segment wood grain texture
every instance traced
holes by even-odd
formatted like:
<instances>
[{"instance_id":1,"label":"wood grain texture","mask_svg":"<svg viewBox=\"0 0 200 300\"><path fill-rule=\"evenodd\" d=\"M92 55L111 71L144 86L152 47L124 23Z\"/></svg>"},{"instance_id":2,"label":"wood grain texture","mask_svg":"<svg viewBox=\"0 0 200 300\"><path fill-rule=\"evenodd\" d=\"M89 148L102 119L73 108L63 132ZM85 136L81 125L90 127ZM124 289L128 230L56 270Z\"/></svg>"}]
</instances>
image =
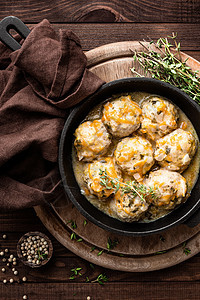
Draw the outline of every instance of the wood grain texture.
<instances>
[{"instance_id":1,"label":"wood grain texture","mask_svg":"<svg viewBox=\"0 0 200 300\"><path fill-rule=\"evenodd\" d=\"M141 41L144 39L148 40L148 36L149 37L154 40L156 40L161 37L166 37L174 32L177 33L178 37L177 40L181 42L181 47L182 51L194 51L193 54L195 54L195 51L199 53L200 41L200 36L199 32L200 28L200 25L196 24L192 24L184 23L180 25L175 23L169 24L164 23L154 24L149 24L131 23L123 24L119 23L111 24L86 24L53 24L53 26L57 31L60 29L72 30L80 39L84 52L103 45L115 42L128 41ZM35 25L31 23L27 25L31 28Z\"/></svg>"},{"instance_id":2,"label":"wood grain texture","mask_svg":"<svg viewBox=\"0 0 200 300\"><path fill-rule=\"evenodd\" d=\"M14 252L18 240L22 234L30 230L39 230L48 234L53 241L54 249L54 256L47 268L42 270L32 270L19 263L18 267L20 276L26 275L29 281L24 284L2 285L3 273L0 272L0 300L14 300L21 299L24 294L28 295L29 299L56 300L86 299L89 294L92 300L113 299L162 300L177 299L182 300L199 299L200 289L200 254L179 265L164 270L145 273L131 273L108 270L98 266L93 270L88 262L77 256L65 248L49 234L32 209L22 211L0 214L0 248L9 247ZM9 0L0 2L0 18L10 15L16 15L31 26L31 24L40 22L45 17L54 24L55 29L64 28L73 30L79 37L84 50L86 51L108 43L129 40L141 40L149 35L153 39L170 35L172 31L177 32L182 45L182 50L200 61L200 37L199 33L200 13L200 0L152 0L127 0L123 1L115 0L108 1L50 0L23 0L17 1ZM104 287L95 284L83 282L86 276L93 280L105 270L110 280ZM83 268L83 276L72 282L68 279L71 267L79 267ZM2 240L2 235L5 231L8 235L8 240ZM10 279L11 271L6 274ZM0 258L0 269L3 263ZM97 24L87 24L92 21Z\"/></svg>"},{"instance_id":3,"label":"wood grain texture","mask_svg":"<svg viewBox=\"0 0 200 300\"><path fill-rule=\"evenodd\" d=\"M125 0L121 1L113 0L109 1L95 0L90 1L84 0L81 1L77 0L70 1L62 0L53 0L47 1L43 0L39 1L35 0L24 0L18 1L9 0L0 3L0 18L10 15L14 15L20 18L25 22L38 22L43 18L47 18L52 22L101 22L175 22L180 23L184 22L191 23L191 22L195 23L200 22L200 5L198 0L166 0L168 1L158 0L151 1L145 0Z\"/></svg>"},{"instance_id":4,"label":"wood grain texture","mask_svg":"<svg viewBox=\"0 0 200 300\"><path fill-rule=\"evenodd\" d=\"M199 300L199 282L175 282L171 283L148 282L144 284L141 282L132 283L128 282L124 285L124 283L107 283L103 286L101 286L97 283L86 283L82 284L76 283L53 283L39 283L35 284L27 283L19 285L14 283L11 288L2 284L0 286L1 300L15 300L22 299L22 297L25 293L31 300L36 300L40 299L45 300L86 300L89 295L91 300L107 300L111 299L124 300L131 300L135 299L140 300L167 300L171 299L182 300Z\"/></svg>"}]
</instances>

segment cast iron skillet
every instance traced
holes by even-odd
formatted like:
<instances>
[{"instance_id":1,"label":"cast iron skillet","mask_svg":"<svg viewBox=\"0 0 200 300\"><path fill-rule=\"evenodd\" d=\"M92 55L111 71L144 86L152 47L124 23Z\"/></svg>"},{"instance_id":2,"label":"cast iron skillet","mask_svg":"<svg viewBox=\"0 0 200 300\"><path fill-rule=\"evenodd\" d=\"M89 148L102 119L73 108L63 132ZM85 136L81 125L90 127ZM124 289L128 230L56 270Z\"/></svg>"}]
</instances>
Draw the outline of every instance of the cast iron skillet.
<instances>
[{"instance_id":1,"label":"cast iron skillet","mask_svg":"<svg viewBox=\"0 0 200 300\"><path fill-rule=\"evenodd\" d=\"M72 159L71 155L72 151L72 145L74 138L74 131L83 120L91 109L96 105L112 96L113 94L138 91L146 92L160 95L166 97L174 102L178 107L184 111L187 116L192 122L198 134L200 133L200 107L189 97L179 89L158 80L147 78L125 78L108 83L103 85L97 92L87 99L80 105L73 109L68 118L64 126L60 141L59 156L59 166L62 179L66 193L71 200L83 215L94 223L103 228L110 231L121 234L134 236L139 235L144 235L156 233L167 229L173 226L183 222L195 213L200 208L200 201L199 197L200 191L200 177L199 177L195 186L192 191L191 195L188 200L166 216L154 221L147 223L138 222L128 223L124 223L105 214L96 208L80 193L80 189L77 183L73 172Z\"/></svg>"},{"instance_id":2,"label":"cast iron skillet","mask_svg":"<svg viewBox=\"0 0 200 300\"><path fill-rule=\"evenodd\" d=\"M182 204L168 215L150 223L143 223L137 222L129 223L125 223L112 218L95 208L81 193L73 172L71 152L74 137L73 135L75 130L89 112L94 106L110 97L114 94L126 92L142 91L160 95L168 98L183 110L194 126L199 137L200 134L200 107L188 96L180 90L166 83L154 79L144 78L125 78L127 79L116 80L102 86L97 92L87 99L80 105L73 109L68 118L64 126L60 141L59 152L59 167L65 191L68 196L74 204L84 216L99 226L105 229L116 233L133 236L142 235L146 235L160 232L171 227L184 222L190 226L194 226L200 223L200 201L199 197L200 187L200 176L195 186L192 191L190 198L183 204ZM0 40L12 50L18 50L22 46L10 35L9 30L14 28L24 39L31 32L21 20L12 16L3 19L0 23Z\"/></svg>"}]
</instances>

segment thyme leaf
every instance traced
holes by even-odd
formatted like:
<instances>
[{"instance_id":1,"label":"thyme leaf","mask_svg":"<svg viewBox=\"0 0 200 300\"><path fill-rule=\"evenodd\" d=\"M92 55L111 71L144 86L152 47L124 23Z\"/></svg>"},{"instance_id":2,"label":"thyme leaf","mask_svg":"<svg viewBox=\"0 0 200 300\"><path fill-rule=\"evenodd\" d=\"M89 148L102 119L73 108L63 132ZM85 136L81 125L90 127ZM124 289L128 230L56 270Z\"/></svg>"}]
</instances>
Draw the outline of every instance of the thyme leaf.
<instances>
[{"instance_id":1,"label":"thyme leaf","mask_svg":"<svg viewBox=\"0 0 200 300\"><path fill-rule=\"evenodd\" d=\"M145 50L140 52L130 50L134 53L133 57L134 61L138 61L140 65L145 72L146 75L150 74L152 78L154 78L166 82L175 86L181 89L187 94L195 101L200 105L200 80L198 75L198 71L193 71L187 64L188 59L182 60L180 51L181 47L181 43L176 41L177 36L173 32L171 37L170 35L166 38L160 38L156 41L150 40L149 46L146 46L146 44L140 42L144 49ZM130 70L138 77L143 77L143 75L137 72L134 67Z\"/></svg>"}]
</instances>

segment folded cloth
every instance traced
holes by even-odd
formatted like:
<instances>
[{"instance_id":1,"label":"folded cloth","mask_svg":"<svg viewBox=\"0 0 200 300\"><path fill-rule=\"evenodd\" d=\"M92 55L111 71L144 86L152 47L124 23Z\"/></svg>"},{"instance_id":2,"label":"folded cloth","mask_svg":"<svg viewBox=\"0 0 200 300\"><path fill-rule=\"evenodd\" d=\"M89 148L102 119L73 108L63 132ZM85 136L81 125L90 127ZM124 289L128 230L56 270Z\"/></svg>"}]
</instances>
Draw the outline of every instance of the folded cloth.
<instances>
[{"instance_id":1,"label":"folded cloth","mask_svg":"<svg viewBox=\"0 0 200 300\"><path fill-rule=\"evenodd\" d=\"M46 19L34 28L23 43L21 48L13 53L2 44L0 44L0 126L0 206L2 210L23 208L50 202L63 192L57 163L59 138L66 118L69 112L68 108L73 106L97 90L104 83L101 79L89 71L86 67L87 60L81 48L79 40L72 31L61 30L57 34Z\"/></svg>"}]
</instances>

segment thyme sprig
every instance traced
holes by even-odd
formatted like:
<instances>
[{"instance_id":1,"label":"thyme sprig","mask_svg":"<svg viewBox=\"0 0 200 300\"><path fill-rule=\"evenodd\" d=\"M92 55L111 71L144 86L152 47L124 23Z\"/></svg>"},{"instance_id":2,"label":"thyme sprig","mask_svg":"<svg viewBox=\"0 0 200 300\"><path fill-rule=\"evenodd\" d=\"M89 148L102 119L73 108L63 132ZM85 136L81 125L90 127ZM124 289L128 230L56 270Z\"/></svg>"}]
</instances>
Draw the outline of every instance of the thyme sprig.
<instances>
[{"instance_id":1,"label":"thyme sprig","mask_svg":"<svg viewBox=\"0 0 200 300\"><path fill-rule=\"evenodd\" d=\"M101 285L105 285L103 284L109 280L106 274L99 274L101 275L97 275L99 276L94 280L90 282L93 283L97 282Z\"/></svg>"},{"instance_id":2,"label":"thyme sprig","mask_svg":"<svg viewBox=\"0 0 200 300\"><path fill-rule=\"evenodd\" d=\"M111 178L107 173L106 169L104 170L100 169L99 171L100 179L100 184L106 189L113 189L114 194L120 190L123 194L130 194L134 197L139 196L139 197L143 202L145 201L148 196L152 199L156 199L157 195L156 191L152 187L148 188L142 184L140 184L133 180L132 181L122 182L117 178Z\"/></svg>"},{"instance_id":3,"label":"thyme sprig","mask_svg":"<svg viewBox=\"0 0 200 300\"><path fill-rule=\"evenodd\" d=\"M198 75L198 71L193 71L187 64L188 59L182 60L180 51L181 45L176 40L176 36L173 32L172 35L166 38L160 38L155 42L151 40L148 46L144 43L140 42L144 49L143 52L134 51L134 60L139 62L140 66L144 69L146 75L149 74L154 78L168 83L173 85L179 88L189 95L189 96L199 104L200 104L200 80ZM138 77L144 77L140 73L136 71L134 67L130 70Z\"/></svg>"}]
</instances>

